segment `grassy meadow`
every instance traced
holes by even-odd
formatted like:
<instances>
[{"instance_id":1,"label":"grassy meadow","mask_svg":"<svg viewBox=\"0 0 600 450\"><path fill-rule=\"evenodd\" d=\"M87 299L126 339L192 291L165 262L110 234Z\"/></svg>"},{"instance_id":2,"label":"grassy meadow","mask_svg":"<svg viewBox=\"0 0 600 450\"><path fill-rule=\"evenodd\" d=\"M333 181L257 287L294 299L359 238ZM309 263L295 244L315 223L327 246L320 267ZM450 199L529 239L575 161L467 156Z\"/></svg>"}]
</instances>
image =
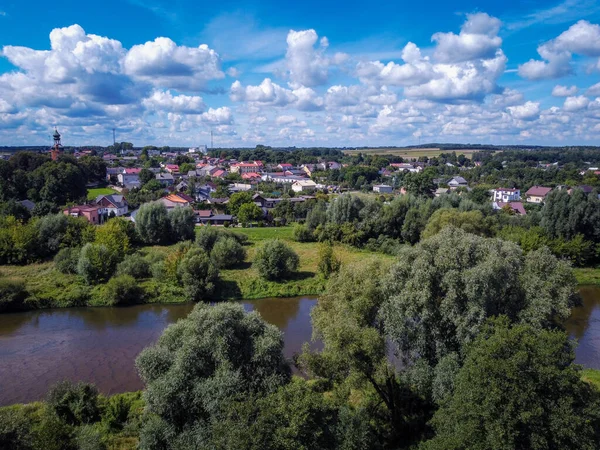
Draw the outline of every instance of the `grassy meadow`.
<instances>
[{"instance_id":1,"label":"grassy meadow","mask_svg":"<svg viewBox=\"0 0 600 450\"><path fill-rule=\"evenodd\" d=\"M97 196L102 195L108 195L117 193L117 191L113 189L106 187L102 187L100 188L96 188L88 189L87 198L88 200L92 200L96 198Z\"/></svg>"},{"instance_id":2,"label":"grassy meadow","mask_svg":"<svg viewBox=\"0 0 600 450\"><path fill-rule=\"evenodd\" d=\"M405 159L417 158L425 156L429 158L436 157L443 153L450 153L454 151L458 154L464 154L467 158L471 159L474 152L480 151L476 149L459 149L453 150L453 149L427 148L403 149L397 148L379 148L377 149L369 149L345 150L344 153L348 155L354 155L361 153L368 155L395 156L401 157Z\"/></svg>"},{"instance_id":3,"label":"grassy meadow","mask_svg":"<svg viewBox=\"0 0 600 450\"><path fill-rule=\"evenodd\" d=\"M600 268L575 268L574 271L577 281L581 285L600 285Z\"/></svg>"}]
</instances>

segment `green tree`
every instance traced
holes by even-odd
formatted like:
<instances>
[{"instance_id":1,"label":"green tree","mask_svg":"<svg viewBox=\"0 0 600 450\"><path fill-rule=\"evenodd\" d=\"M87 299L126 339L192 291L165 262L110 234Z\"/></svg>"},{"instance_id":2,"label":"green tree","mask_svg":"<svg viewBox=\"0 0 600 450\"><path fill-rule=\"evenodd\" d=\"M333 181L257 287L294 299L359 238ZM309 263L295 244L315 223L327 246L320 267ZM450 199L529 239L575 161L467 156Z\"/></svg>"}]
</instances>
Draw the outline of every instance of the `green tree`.
<instances>
[{"instance_id":1,"label":"green tree","mask_svg":"<svg viewBox=\"0 0 600 450\"><path fill-rule=\"evenodd\" d=\"M194 239L195 227L195 215L193 209L190 207L180 207L176 208L173 208L168 214L172 239L179 241L186 240L190 240Z\"/></svg>"},{"instance_id":2,"label":"green tree","mask_svg":"<svg viewBox=\"0 0 600 450\"><path fill-rule=\"evenodd\" d=\"M47 395L46 401L48 406L61 420L70 425L79 425L92 423L99 420L100 416L100 410L98 402L98 391L93 385L81 382L76 384L69 381L63 381L52 386Z\"/></svg>"},{"instance_id":3,"label":"green tree","mask_svg":"<svg viewBox=\"0 0 600 450\"><path fill-rule=\"evenodd\" d=\"M95 243L106 247L113 255L114 259L120 262L126 254L131 252L135 235L134 225L131 221L118 217L110 220L96 229L95 238Z\"/></svg>"},{"instance_id":4,"label":"green tree","mask_svg":"<svg viewBox=\"0 0 600 450\"><path fill-rule=\"evenodd\" d=\"M233 237L224 236L219 239L214 246L210 254L211 258L218 268L223 269L233 267L243 262L246 256L246 252L243 246Z\"/></svg>"},{"instance_id":5,"label":"green tree","mask_svg":"<svg viewBox=\"0 0 600 450\"><path fill-rule=\"evenodd\" d=\"M450 209L442 208L434 212L427 223L422 233L422 238L426 239L440 232L443 228L451 226L461 229L469 233L486 236L491 234L490 226L487 223L483 215L480 210L466 211L460 211L457 209Z\"/></svg>"},{"instance_id":6,"label":"green tree","mask_svg":"<svg viewBox=\"0 0 600 450\"><path fill-rule=\"evenodd\" d=\"M405 174L402 183L406 190L413 195L431 197L435 187L433 181L434 175L429 171L424 171L420 173L409 173Z\"/></svg>"},{"instance_id":7,"label":"green tree","mask_svg":"<svg viewBox=\"0 0 600 450\"><path fill-rule=\"evenodd\" d=\"M141 172L140 170L139 176L140 182L142 186L146 185L149 181L156 180L156 175L150 170L146 168L142 168Z\"/></svg>"},{"instance_id":8,"label":"green tree","mask_svg":"<svg viewBox=\"0 0 600 450\"><path fill-rule=\"evenodd\" d=\"M115 271L118 260L113 253L106 246L97 244L87 243L81 250L77 266L77 273L89 284L94 284L106 281L110 278Z\"/></svg>"},{"instance_id":9,"label":"green tree","mask_svg":"<svg viewBox=\"0 0 600 450\"><path fill-rule=\"evenodd\" d=\"M253 203L245 203L240 206L238 210L237 217L238 222L243 223L248 223L258 221L263 218L263 212L261 208L257 205Z\"/></svg>"},{"instance_id":10,"label":"green tree","mask_svg":"<svg viewBox=\"0 0 600 450\"><path fill-rule=\"evenodd\" d=\"M252 193L247 191L245 192L240 192L232 194L227 205L228 210L231 215L237 216L242 205L247 204L253 204Z\"/></svg>"},{"instance_id":11,"label":"green tree","mask_svg":"<svg viewBox=\"0 0 600 450\"><path fill-rule=\"evenodd\" d=\"M169 241L170 234L170 222L167 209L162 203L154 202L145 204L140 207L136 216L136 228L141 239L148 244L163 244Z\"/></svg>"},{"instance_id":12,"label":"green tree","mask_svg":"<svg viewBox=\"0 0 600 450\"><path fill-rule=\"evenodd\" d=\"M203 249L197 248L192 248L185 254L177 268L177 274L183 285L188 299L192 301L199 301L213 293L219 276L218 268Z\"/></svg>"},{"instance_id":13,"label":"green tree","mask_svg":"<svg viewBox=\"0 0 600 450\"><path fill-rule=\"evenodd\" d=\"M283 340L281 332L274 326L264 322L257 313L246 313L241 305L227 304L208 305L198 303L188 317L168 327L155 345L146 349L138 356L136 363L139 373L146 386L144 397L149 416L140 433L140 449L155 449L200 448L211 438L208 432L211 424L223 419L232 400L255 396L265 396L289 381L290 370L283 355Z\"/></svg>"},{"instance_id":14,"label":"green tree","mask_svg":"<svg viewBox=\"0 0 600 450\"><path fill-rule=\"evenodd\" d=\"M468 348L466 359L456 378L453 394L435 414L432 423L436 431L436 437L421 447L428 449L533 449L596 449L600 440L600 394L581 379L581 371L572 364L574 357L572 344L564 332L544 330L525 324L511 326L506 317L487 324L480 335Z\"/></svg>"},{"instance_id":15,"label":"green tree","mask_svg":"<svg viewBox=\"0 0 600 450\"><path fill-rule=\"evenodd\" d=\"M143 256L138 253L133 253L135 254L128 255L118 264L117 269L117 275L128 275L134 278L139 279L146 278L150 276L150 264Z\"/></svg>"},{"instance_id":16,"label":"green tree","mask_svg":"<svg viewBox=\"0 0 600 450\"><path fill-rule=\"evenodd\" d=\"M59 251L54 258L54 264L56 269L60 272L66 274L77 274L77 265L79 260L80 252L80 248L74 247L76 248L64 248Z\"/></svg>"},{"instance_id":17,"label":"green tree","mask_svg":"<svg viewBox=\"0 0 600 450\"><path fill-rule=\"evenodd\" d=\"M256 252L253 265L257 270L260 276L268 280L276 281L288 277L298 269L299 263L299 257L289 246L282 241L277 239L267 240Z\"/></svg>"},{"instance_id":18,"label":"green tree","mask_svg":"<svg viewBox=\"0 0 600 450\"><path fill-rule=\"evenodd\" d=\"M132 276L128 275L119 275L110 279L103 288L103 298L105 303L110 306L131 305L131 304L140 303L143 297L143 291Z\"/></svg>"},{"instance_id":19,"label":"green tree","mask_svg":"<svg viewBox=\"0 0 600 450\"><path fill-rule=\"evenodd\" d=\"M318 270L321 275L326 279L339 270L341 265L341 261L336 256L334 252L333 245L330 243L322 244L319 250L319 255Z\"/></svg>"},{"instance_id":20,"label":"green tree","mask_svg":"<svg viewBox=\"0 0 600 450\"><path fill-rule=\"evenodd\" d=\"M327 217L329 221L335 224L341 225L347 222L353 222L359 219L360 215L360 212L364 206L364 202L357 196L349 194L343 194L336 198L331 202L327 211Z\"/></svg>"}]
</instances>

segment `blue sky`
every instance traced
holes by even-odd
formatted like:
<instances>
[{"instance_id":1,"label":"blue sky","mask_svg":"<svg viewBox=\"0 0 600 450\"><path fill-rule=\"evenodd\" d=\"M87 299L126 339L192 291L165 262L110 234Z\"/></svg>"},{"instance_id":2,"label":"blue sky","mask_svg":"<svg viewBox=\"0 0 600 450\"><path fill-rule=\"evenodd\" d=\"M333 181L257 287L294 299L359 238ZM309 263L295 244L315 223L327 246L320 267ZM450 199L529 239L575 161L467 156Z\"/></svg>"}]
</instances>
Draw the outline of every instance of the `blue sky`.
<instances>
[{"instance_id":1,"label":"blue sky","mask_svg":"<svg viewBox=\"0 0 600 450\"><path fill-rule=\"evenodd\" d=\"M0 145L45 144L53 126L59 126L65 145L109 144L115 127L119 138L140 145L195 145L208 143L211 129L217 146L315 146L411 145L420 142L440 142L564 144L599 144L600 132L600 3L588 0L508 2L382 2L378 5L355 1L255 2L210 2L142 0L91 2L57 1L0 1Z\"/></svg>"}]
</instances>

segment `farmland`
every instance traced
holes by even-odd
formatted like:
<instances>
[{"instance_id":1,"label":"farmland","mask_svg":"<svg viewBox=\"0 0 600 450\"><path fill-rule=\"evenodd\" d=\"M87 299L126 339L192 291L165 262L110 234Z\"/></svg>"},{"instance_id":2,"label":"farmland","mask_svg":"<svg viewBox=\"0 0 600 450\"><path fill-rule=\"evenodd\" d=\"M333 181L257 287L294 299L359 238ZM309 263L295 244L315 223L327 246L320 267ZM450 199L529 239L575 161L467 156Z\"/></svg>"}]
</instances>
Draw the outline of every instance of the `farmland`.
<instances>
[{"instance_id":1,"label":"farmland","mask_svg":"<svg viewBox=\"0 0 600 450\"><path fill-rule=\"evenodd\" d=\"M397 156L406 159L412 158L416 159L424 156L429 158L436 157L443 153L450 153L454 151L458 154L463 154L470 159L475 152L480 151L477 149L458 149L454 150L450 149L430 148L366 148L368 149L346 150L343 152L347 155L354 155L361 153L368 155Z\"/></svg>"}]
</instances>

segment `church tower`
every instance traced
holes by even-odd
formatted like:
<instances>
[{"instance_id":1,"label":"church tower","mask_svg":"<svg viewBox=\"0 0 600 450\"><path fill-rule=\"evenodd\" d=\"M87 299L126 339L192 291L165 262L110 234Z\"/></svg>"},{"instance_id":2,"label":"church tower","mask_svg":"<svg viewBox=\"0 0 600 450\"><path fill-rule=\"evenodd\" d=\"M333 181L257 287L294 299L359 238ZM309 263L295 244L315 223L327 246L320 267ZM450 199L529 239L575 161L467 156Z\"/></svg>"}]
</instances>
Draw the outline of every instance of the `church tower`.
<instances>
[{"instance_id":1,"label":"church tower","mask_svg":"<svg viewBox=\"0 0 600 450\"><path fill-rule=\"evenodd\" d=\"M53 161L56 161L61 152L61 146L62 148L61 140L61 136L55 127L55 131L53 135L54 144L51 151L51 157Z\"/></svg>"}]
</instances>

